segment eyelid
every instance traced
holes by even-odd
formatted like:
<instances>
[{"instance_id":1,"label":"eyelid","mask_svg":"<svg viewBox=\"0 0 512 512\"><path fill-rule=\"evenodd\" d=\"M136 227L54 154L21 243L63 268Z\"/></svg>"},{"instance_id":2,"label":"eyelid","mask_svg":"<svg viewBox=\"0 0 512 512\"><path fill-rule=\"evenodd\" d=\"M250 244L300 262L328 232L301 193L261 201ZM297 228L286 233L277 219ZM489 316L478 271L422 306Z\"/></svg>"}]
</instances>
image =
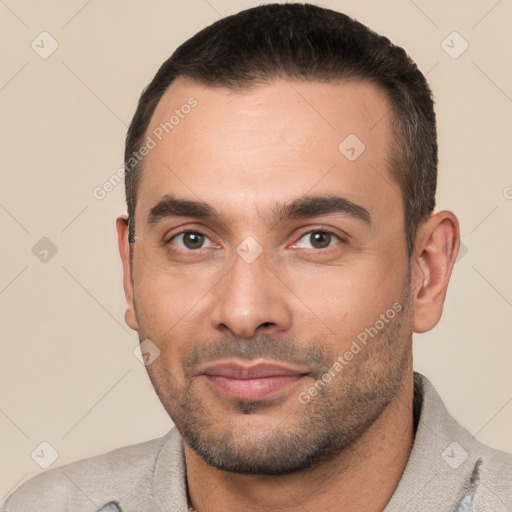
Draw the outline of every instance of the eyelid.
<instances>
[{"instance_id":1,"label":"eyelid","mask_svg":"<svg viewBox=\"0 0 512 512\"><path fill-rule=\"evenodd\" d=\"M192 226L191 227L189 223L184 225L174 226L173 228L169 229L163 234L162 239L165 244L169 243L172 239L180 235L187 233L196 233L212 239L212 235L208 234L209 230L201 225L196 228Z\"/></svg>"},{"instance_id":2,"label":"eyelid","mask_svg":"<svg viewBox=\"0 0 512 512\"><path fill-rule=\"evenodd\" d=\"M170 243L179 236L190 233L201 235L208 239L211 243L211 247L202 247L198 249L190 249L178 247L177 250L184 252L191 252L198 253L205 249L209 249L213 246L214 248L221 247L217 243L213 241L209 235L199 230L187 229L173 234L169 237L166 237L165 245L174 245Z\"/></svg>"},{"instance_id":3,"label":"eyelid","mask_svg":"<svg viewBox=\"0 0 512 512\"><path fill-rule=\"evenodd\" d=\"M344 239L349 237L347 234L346 237L338 234L331 230L324 228L314 228L301 233L299 237L295 237L295 241L288 247L295 247L298 242L305 236L314 233L320 232L329 234L337 238L339 241L338 243L347 241ZM304 250L312 250L316 252L325 252L339 244L334 244L322 249L297 248Z\"/></svg>"}]
</instances>

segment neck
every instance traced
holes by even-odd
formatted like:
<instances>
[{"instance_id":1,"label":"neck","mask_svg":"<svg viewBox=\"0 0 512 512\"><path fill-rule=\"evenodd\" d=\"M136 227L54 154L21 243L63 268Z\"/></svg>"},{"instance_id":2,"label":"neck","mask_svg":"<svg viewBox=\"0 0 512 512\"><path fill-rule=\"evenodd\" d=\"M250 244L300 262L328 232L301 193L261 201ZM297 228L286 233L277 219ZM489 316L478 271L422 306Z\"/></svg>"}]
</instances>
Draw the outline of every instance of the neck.
<instances>
[{"instance_id":1,"label":"neck","mask_svg":"<svg viewBox=\"0 0 512 512\"><path fill-rule=\"evenodd\" d=\"M414 437L413 408L413 371L407 373L397 395L370 428L348 448L331 460L315 468L287 475L276 476L235 474L219 470L207 464L185 444L185 455L189 495L192 506L198 512L206 512L222 510L226 512L251 511L295 511L298 507L310 511L380 512L385 508L398 484L408 460Z\"/></svg>"}]
</instances>

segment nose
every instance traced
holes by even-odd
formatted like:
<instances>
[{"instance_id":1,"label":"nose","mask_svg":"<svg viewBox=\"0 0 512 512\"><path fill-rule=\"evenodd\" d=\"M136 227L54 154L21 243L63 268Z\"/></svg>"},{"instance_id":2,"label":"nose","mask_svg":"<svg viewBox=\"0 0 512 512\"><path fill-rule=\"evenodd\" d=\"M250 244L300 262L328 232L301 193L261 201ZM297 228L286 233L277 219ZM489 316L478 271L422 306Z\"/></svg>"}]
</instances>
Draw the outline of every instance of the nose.
<instances>
[{"instance_id":1,"label":"nose","mask_svg":"<svg viewBox=\"0 0 512 512\"><path fill-rule=\"evenodd\" d=\"M254 336L257 330L265 329L267 334L289 330L292 319L292 314L289 305L289 290L275 274L276 270L269 270L266 260L263 253L255 260L250 263L235 253L233 263L227 273L215 287L214 292L214 304L211 315L211 320L214 328L226 334L247 338Z\"/></svg>"}]
</instances>

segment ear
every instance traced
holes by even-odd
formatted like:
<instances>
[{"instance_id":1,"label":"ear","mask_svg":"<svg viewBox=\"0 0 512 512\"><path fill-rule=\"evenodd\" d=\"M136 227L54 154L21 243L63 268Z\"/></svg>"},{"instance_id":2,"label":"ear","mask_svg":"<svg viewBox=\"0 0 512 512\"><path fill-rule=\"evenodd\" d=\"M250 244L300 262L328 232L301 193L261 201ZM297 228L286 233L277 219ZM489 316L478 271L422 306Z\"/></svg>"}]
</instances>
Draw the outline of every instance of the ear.
<instances>
[{"instance_id":1,"label":"ear","mask_svg":"<svg viewBox=\"0 0 512 512\"><path fill-rule=\"evenodd\" d=\"M130 252L130 246L128 236L128 215L120 215L116 220L116 226L118 237L118 245L123 267L123 284L125 295L127 302L127 308L125 314L125 320L128 326L134 330L137 330L138 326L137 317L134 305L134 290Z\"/></svg>"},{"instance_id":2,"label":"ear","mask_svg":"<svg viewBox=\"0 0 512 512\"><path fill-rule=\"evenodd\" d=\"M459 250L460 242L459 224L455 215L448 211L442 211L432 215L418 230L412 265L412 278L415 308L413 330L418 333L429 331L436 325L441 317L447 289L455 261Z\"/></svg>"}]
</instances>

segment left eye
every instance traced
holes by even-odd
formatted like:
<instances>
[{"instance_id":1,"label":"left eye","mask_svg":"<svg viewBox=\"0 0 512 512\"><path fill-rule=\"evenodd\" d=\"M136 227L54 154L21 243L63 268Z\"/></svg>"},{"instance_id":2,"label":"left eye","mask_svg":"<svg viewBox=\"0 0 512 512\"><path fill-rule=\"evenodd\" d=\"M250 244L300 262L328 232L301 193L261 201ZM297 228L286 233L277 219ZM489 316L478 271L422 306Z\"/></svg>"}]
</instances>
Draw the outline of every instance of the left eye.
<instances>
[{"instance_id":1,"label":"left eye","mask_svg":"<svg viewBox=\"0 0 512 512\"><path fill-rule=\"evenodd\" d=\"M205 235L198 232L188 231L175 235L169 240L169 244L172 240L180 248L186 250L193 250L200 249L204 248L203 244L204 244L206 240L210 241L210 246L212 245L210 239Z\"/></svg>"},{"instance_id":2,"label":"left eye","mask_svg":"<svg viewBox=\"0 0 512 512\"><path fill-rule=\"evenodd\" d=\"M304 234L294 246L297 247L311 249L323 249L327 248L332 245L331 242L336 241L342 241L339 237L333 233L326 231L319 230L317 231L312 231ZM300 241L304 239L306 240L306 245L300 245Z\"/></svg>"}]
</instances>

